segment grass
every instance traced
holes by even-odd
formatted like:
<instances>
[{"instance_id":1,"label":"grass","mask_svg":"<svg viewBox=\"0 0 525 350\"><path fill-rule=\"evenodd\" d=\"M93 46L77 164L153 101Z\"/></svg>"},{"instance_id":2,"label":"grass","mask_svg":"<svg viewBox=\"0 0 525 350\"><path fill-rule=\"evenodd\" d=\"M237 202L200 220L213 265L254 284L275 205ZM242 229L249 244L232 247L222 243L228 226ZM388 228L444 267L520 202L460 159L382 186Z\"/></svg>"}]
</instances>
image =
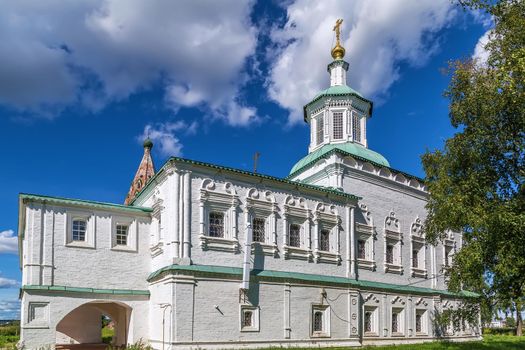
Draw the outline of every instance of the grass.
<instances>
[{"instance_id":1,"label":"grass","mask_svg":"<svg viewBox=\"0 0 525 350\"><path fill-rule=\"evenodd\" d=\"M0 326L0 349L14 349L19 339L20 327L17 321L11 324Z\"/></svg>"},{"instance_id":2,"label":"grass","mask_svg":"<svg viewBox=\"0 0 525 350\"><path fill-rule=\"evenodd\" d=\"M106 326L102 328L102 342L108 344L110 344L114 335L114 329L109 328L109 327Z\"/></svg>"}]
</instances>

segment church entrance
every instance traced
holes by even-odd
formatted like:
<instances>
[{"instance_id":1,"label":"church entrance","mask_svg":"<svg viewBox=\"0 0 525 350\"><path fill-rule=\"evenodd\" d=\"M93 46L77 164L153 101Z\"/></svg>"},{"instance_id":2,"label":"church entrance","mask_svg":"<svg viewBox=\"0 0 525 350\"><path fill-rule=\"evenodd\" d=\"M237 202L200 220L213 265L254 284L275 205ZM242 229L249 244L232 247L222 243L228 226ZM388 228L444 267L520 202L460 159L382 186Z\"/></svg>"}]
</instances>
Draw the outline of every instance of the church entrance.
<instances>
[{"instance_id":1,"label":"church entrance","mask_svg":"<svg viewBox=\"0 0 525 350\"><path fill-rule=\"evenodd\" d=\"M70 312L57 324L56 331L56 348L63 350L105 349L108 345L119 346L125 345L129 332L129 322L132 308L122 303L111 301L92 301L76 308Z\"/></svg>"}]
</instances>

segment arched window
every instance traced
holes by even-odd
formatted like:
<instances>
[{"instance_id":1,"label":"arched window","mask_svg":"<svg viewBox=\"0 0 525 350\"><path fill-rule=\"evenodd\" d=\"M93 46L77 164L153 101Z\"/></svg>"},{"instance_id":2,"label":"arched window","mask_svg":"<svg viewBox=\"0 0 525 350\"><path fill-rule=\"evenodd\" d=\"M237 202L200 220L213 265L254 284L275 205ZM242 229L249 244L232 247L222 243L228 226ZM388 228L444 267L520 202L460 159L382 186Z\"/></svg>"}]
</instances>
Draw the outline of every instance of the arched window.
<instances>
[{"instance_id":1,"label":"arched window","mask_svg":"<svg viewBox=\"0 0 525 350\"><path fill-rule=\"evenodd\" d=\"M300 226L296 224L290 224L289 229L289 246L294 247L300 247Z\"/></svg>"},{"instance_id":2,"label":"arched window","mask_svg":"<svg viewBox=\"0 0 525 350\"><path fill-rule=\"evenodd\" d=\"M314 314L313 327L313 331L316 332L322 332L323 330L323 313L320 311L316 311Z\"/></svg>"},{"instance_id":3,"label":"arched window","mask_svg":"<svg viewBox=\"0 0 525 350\"><path fill-rule=\"evenodd\" d=\"M320 245L319 249L322 251L329 251L330 249L329 242L330 234L329 230L323 229L320 233Z\"/></svg>"},{"instance_id":4,"label":"arched window","mask_svg":"<svg viewBox=\"0 0 525 350\"><path fill-rule=\"evenodd\" d=\"M86 236L87 222L85 219L74 219L72 222L72 241L84 241L86 240Z\"/></svg>"}]
</instances>

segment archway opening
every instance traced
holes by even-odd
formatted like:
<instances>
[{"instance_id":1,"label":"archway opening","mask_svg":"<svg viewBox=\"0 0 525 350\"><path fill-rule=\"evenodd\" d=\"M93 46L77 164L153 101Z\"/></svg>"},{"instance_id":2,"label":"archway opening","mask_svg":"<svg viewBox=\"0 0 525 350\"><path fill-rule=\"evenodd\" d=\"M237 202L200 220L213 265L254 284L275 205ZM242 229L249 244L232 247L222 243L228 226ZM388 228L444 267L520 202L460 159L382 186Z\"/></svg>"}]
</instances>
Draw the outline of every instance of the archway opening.
<instances>
[{"instance_id":1,"label":"archway opening","mask_svg":"<svg viewBox=\"0 0 525 350\"><path fill-rule=\"evenodd\" d=\"M56 340L57 348L62 349L77 349L86 344L99 345L104 349L107 345L120 346L126 345L129 332L129 322L132 309L128 306L124 304L110 301L94 301L81 305L70 312L57 324L56 331Z\"/></svg>"}]
</instances>

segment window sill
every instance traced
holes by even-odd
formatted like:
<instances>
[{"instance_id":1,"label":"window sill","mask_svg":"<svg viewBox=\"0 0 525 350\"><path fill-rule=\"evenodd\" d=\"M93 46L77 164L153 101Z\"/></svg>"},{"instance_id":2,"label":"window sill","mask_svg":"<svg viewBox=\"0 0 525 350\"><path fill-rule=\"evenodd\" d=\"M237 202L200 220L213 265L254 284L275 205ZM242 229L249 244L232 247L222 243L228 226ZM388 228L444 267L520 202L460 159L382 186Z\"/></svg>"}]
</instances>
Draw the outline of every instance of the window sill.
<instances>
[{"instance_id":1,"label":"window sill","mask_svg":"<svg viewBox=\"0 0 525 350\"><path fill-rule=\"evenodd\" d=\"M204 250L212 250L230 252L235 253L239 253L239 248L240 248L238 240L234 239L221 238L217 237L212 237L204 235L199 236L200 247Z\"/></svg>"},{"instance_id":2,"label":"window sill","mask_svg":"<svg viewBox=\"0 0 525 350\"><path fill-rule=\"evenodd\" d=\"M367 270L374 271L376 270L376 266L375 261L370 260L358 259L357 260L357 264L358 268L364 269Z\"/></svg>"},{"instance_id":3,"label":"window sill","mask_svg":"<svg viewBox=\"0 0 525 350\"><path fill-rule=\"evenodd\" d=\"M314 252L314 258L315 262L320 263L330 263L339 265L341 262L341 256L339 253L335 253L331 252L318 250L319 251Z\"/></svg>"},{"instance_id":4,"label":"window sill","mask_svg":"<svg viewBox=\"0 0 525 350\"><path fill-rule=\"evenodd\" d=\"M391 337L405 337L404 333L398 332L393 332L391 335Z\"/></svg>"},{"instance_id":5,"label":"window sill","mask_svg":"<svg viewBox=\"0 0 525 350\"><path fill-rule=\"evenodd\" d=\"M326 333L322 332L313 332L311 335L312 338L330 338L330 335Z\"/></svg>"},{"instance_id":6,"label":"window sill","mask_svg":"<svg viewBox=\"0 0 525 350\"><path fill-rule=\"evenodd\" d=\"M428 334L425 332L416 332L416 337L428 337Z\"/></svg>"},{"instance_id":7,"label":"window sill","mask_svg":"<svg viewBox=\"0 0 525 350\"><path fill-rule=\"evenodd\" d=\"M259 329L255 327L244 327L239 331L244 332L259 332Z\"/></svg>"},{"instance_id":8,"label":"window sill","mask_svg":"<svg viewBox=\"0 0 525 350\"><path fill-rule=\"evenodd\" d=\"M427 278L427 273L426 269L421 269L413 267L411 269L411 273L412 277Z\"/></svg>"},{"instance_id":9,"label":"window sill","mask_svg":"<svg viewBox=\"0 0 525 350\"><path fill-rule=\"evenodd\" d=\"M364 332L364 337L379 337L379 334L375 332Z\"/></svg>"},{"instance_id":10,"label":"window sill","mask_svg":"<svg viewBox=\"0 0 525 350\"><path fill-rule=\"evenodd\" d=\"M66 243L66 247L78 248L91 249L95 249L94 245L88 242L84 241L73 241Z\"/></svg>"},{"instance_id":11,"label":"window sill","mask_svg":"<svg viewBox=\"0 0 525 350\"><path fill-rule=\"evenodd\" d=\"M112 249L110 250L114 251L123 252L127 252L136 253L137 251L135 248L123 245L116 245L110 248Z\"/></svg>"},{"instance_id":12,"label":"window sill","mask_svg":"<svg viewBox=\"0 0 525 350\"><path fill-rule=\"evenodd\" d=\"M386 263L385 264L385 273L391 273L403 275L403 266L394 264Z\"/></svg>"},{"instance_id":13,"label":"window sill","mask_svg":"<svg viewBox=\"0 0 525 350\"><path fill-rule=\"evenodd\" d=\"M257 254L255 253L261 252L265 255L272 256L276 256L278 252L278 249L277 245L259 242L252 242L251 250L252 254Z\"/></svg>"},{"instance_id":14,"label":"window sill","mask_svg":"<svg viewBox=\"0 0 525 350\"><path fill-rule=\"evenodd\" d=\"M284 258L287 259L293 259L310 260L312 257L312 252L308 249L301 248L297 247L293 247L285 245L284 247L283 245Z\"/></svg>"}]
</instances>

